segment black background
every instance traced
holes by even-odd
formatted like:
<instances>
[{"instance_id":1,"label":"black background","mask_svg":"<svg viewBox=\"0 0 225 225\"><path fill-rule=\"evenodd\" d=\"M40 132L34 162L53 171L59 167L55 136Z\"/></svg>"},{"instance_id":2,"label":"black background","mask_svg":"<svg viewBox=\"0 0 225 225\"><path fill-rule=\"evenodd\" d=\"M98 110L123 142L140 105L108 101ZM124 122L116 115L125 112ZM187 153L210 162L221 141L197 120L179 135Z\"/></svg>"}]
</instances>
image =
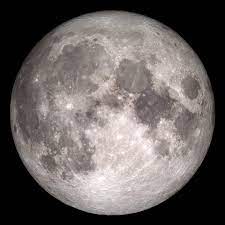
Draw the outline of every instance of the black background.
<instances>
[{"instance_id":1,"label":"black background","mask_svg":"<svg viewBox=\"0 0 225 225\"><path fill-rule=\"evenodd\" d=\"M129 222L135 219L142 224L142 219L147 219L148 223L165 222L182 222L190 219L193 223L197 218L201 221L207 221L211 219L214 223L221 218L223 209L220 205L223 201L222 182L224 178L223 165L220 161L224 149L222 144L224 119L224 113L223 108L225 96L223 88L224 82L224 56L223 52L224 42L223 33L224 25L221 5L214 1L210 3L198 1L193 2L189 1L172 2L162 1L155 2L147 1L115 1L86 1L79 0L72 3L64 1L43 3L39 2L25 2L2 4L1 11L1 37L3 37L1 52L3 57L1 80L1 97L5 105L1 110L4 114L1 119L3 126L1 161L1 187L3 187L1 201L4 210L0 212L9 221L16 218L18 222L27 222L39 219L46 221L56 222L61 220L65 222L69 221L76 222L79 216L96 221L100 219L123 221ZM16 151L11 135L9 117L9 106L12 87L16 76L24 59L37 42L46 34L58 25L70 19L88 12L93 12L100 10L122 10L134 12L146 15L162 22L178 32L192 47L200 57L209 75L214 92L216 105L216 125L212 142L208 153L203 163L193 178L182 190L165 202L149 210L126 216L115 216L111 217L94 215L86 213L65 205L48 194L37 184L24 167Z\"/></svg>"}]
</instances>

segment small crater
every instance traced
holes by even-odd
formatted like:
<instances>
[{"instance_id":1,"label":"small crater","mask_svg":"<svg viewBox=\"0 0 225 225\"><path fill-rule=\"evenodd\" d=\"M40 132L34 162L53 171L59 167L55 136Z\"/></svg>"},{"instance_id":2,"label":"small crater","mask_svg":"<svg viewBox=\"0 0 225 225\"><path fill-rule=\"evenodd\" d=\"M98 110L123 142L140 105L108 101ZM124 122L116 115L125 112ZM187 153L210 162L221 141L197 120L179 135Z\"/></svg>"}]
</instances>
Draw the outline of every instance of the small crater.
<instances>
[{"instance_id":1,"label":"small crater","mask_svg":"<svg viewBox=\"0 0 225 225\"><path fill-rule=\"evenodd\" d=\"M61 132L60 131L60 136L59 140L58 145L60 148L60 149L64 147L73 147L74 143L74 142L66 130L67 129L63 130L63 128Z\"/></svg>"},{"instance_id":2,"label":"small crater","mask_svg":"<svg viewBox=\"0 0 225 225\"><path fill-rule=\"evenodd\" d=\"M71 170L72 169L66 168L64 168L66 169L62 172L61 177L63 180L67 180L68 181L72 179L73 178L73 174Z\"/></svg>"},{"instance_id":3,"label":"small crater","mask_svg":"<svg viewBox=\"0 0 225 225\"><path fill-rule=\"evenodd\" d=\"M189 147L188 149L187 146L180 148L179 151L176 152L176 156L181 157L179 156L183 157L187 156L190 151ZM193 142L189 144L191 145L189 146L191 146Z\"/></svg>"},{"instance_id":4,"label":"small crater","mask_svg":"<svg viewBox=\"0 0 225 225\"><path fill-rule=\"evenodd\" d=\"M101 105L101 102L99 100L95 99L93 101L93 107L97 107Z\"/></svg>"},{"instance_id":5,"label":"small crater","mask_svg":"<svg viewBox=\"0 0 225 225\"><path fill-rule=\"evenodd\" d=\"M13 127L14 134L15 133L17 133L17 128L15 124Z\"/></svg>"},{"instance_id":6,"label":"small crater","mask_svg":"<svg viewBox=\"0 0 225 225\"><path fill-rule=\"evenodd\" d=\"M209 78L207 77L206 81L206 85L204 86L206 86L206 90L210 93L212 94L213 92L212 86Z\"/></svg>"},{"instance_id":7,"label":"small crater","mask_svg":"<svg viewBox=\"0 0 225 225\"><path fill-rule=\"evenodd\" d=\"M177 134L184 140L186 140L189 136L196 128L198 124L197 116L193 113L187 110L188 109L183 109L181 113L179 113L178 117L176 119L174 124L176 129L177 129Z\"/></svg>"},{"instance_id":8,"label":"small crater","mask_svg":"<svg viewBox=\"0 0 225 225\"><path fill-rule=\"evenodd\" d=\"M67 180L68 178L67 174L64 170L61 175L61 177L63 180Z\"/></svg>"},{"instance_id":9,"label":"small crater","mask_svg":"<svg viewBox=\"0 0 225 225\"><path fill-rule=\"evenodd\" d=\"M150 56L148 60L150 64L155 65L162 62L160 61L162 60L158 59L158 56L157 58L156 54L150 54Z\"/></svg>"},{"instance_id":10,"label":"small crater","mask_svg":"<svg viewBox=\"0 0 225 225\"><path fill-rule=\"evenodd\" d=\"M171 30L167 25L161 24L161 28L162 28L167 31Z\"/></svg>"},{"instance_id":11,"label":"small crater","mask_svg":"<svg viewBox=\"0 0 225 225\"><path fill-rule=\"evenodd\" d=\"M159 122L161 117L167 118L170 117L171 110L174 102L174 100L169 97L168 92L161 96L154 91L150 89L148 89L143 92L142 93L136 101L135 106L135 110L138 117L142 123L150 125L154 128L156 128L158 123Z\"/></svg>"},{"instance_id":12,"label":"small crater","mask_svg":"<svg viewBox=\"0 0 225 225\"><path fill-rule=\"evenodd\" d=\"M86 128L90 126L91 123L96 124L102 127L105 124L103 120L101 119L97 113L97 107L101 105L101 102L97 100L93 100L93 101L90 107L86 109L88 110L84 112L80 111L77 111L74 115L74 119L78 125L82 128Z\"/></svg>"},{"instance_id":13,"label":"small crater","mask_svg":"<svg viewBox=\"0 0 225 225\"><path fill-rule=\"evenodd\" d=\"M121 107L121 103L117 98L115 95L109 94L103 97L103 103L107 105L111 108L115 108L116 109Z\"/></svg>"},{"instance_id":14,"label":"small crater","mask_svg":"<svg viewBox=\"0 0 225 225\"><path fill-rule=\"evenodd\" d=\"M95 167L93 161L91 161L91 155L83 153L84 154L81 154L77 155L77 160L75 165L74 165L76 169L77 172L88 173L86 172L93 171Z\"/></svg>"},{"instance_id":15,"label":"small crater","mask_svg":"<svg viewBox=\"0 0 225 225\"><path fill-rule=\"evenodd\" d=\"M160 140L159 144L155 147L155 151L157 155L158 154L163 157L168 157L170 154L169 147L170 143L166 140Z\"/></svg>"},{"instance_id":16,"label":"small crater","mask_svg":"<svg viewBox=\"0 0 225 225\"><path fill-rule=\"evenodd\" d=\"M86 112L86 116L88 120L88 127L91 123L96 124L101 127L103 127L105 125L105 121L103 121L103 119L98 116L96 110L94 109L90 109Z\"/></svg>"},{"instance_id":17,"label":"small crater","mask_svg":"<svg viewBox=\"0 0 225 225\"><path fill-rule=\"evenodd\" d=\"M79 126L84 128L88 127L89 123L93 121L94 119L95 121L95 112L92 110L88 110L90 111L84 112L79 111L75 113L74 118L77 123Z\"/></svg>"},{"instance_id":18,"label":"small crater","mask_svg":"<svg viewBox=\"0 0 225 225\"><path fill-rule=\"evenodd\" d=\"M93 154L95 150L94 147L90 146L90 143L88 138L83 134L81 134L80 136L81 144L82 142L84 152L89 154L89 152L91 156Z\"/></svg>"},{"instance_id":19,"label":"small crater","mask_svg":"<svg viewBox=\"0 0 225 225\"><path fill-rule=\"evenodd\" d=\"M199 90L200 90L200 86L198 81L192 77L190 76L188 76L184 78L181 83L182 87L184 91L184 93L188 98L192 100L196 98L197 98Z\"/></svg>"},{"instance_id":20,"label":"small crater","mask_svg":"<svg viewBox=\"0 0 225 225\"><path fill-rule=\"evenodd\" d=\"M54 158L52 156L48 155L42 155L40 160L44 168L50 172L54 172L56 169L57 165Z\"/></svg>"},{"instance_id":21,"label":"small crater","mask_svg":"<svg viewBox=\"0 0 225 225\"><path fill-rule=\"evenodd\" d=\"M96 113L93 109L89 109L86 113L86 117L91 120L92 120L96 117Z\"/></svg>"},{"instance_id":22,"label":"small crater","mask_svg":"<svg viewBox=\"0 0 225 225\"><path fill-rule=\"evenodd\" d=\"M145 67L145 63L143 61L138 63L136 63L131 60L127 59L123 59L120 63L120 64L116 72L117 74L117 78L116 82L119 88L125 90L129 92L140 92L146 89L149 84L149 80L150 80L152 75L149 70Z\"/></svg>"}]
</instances>

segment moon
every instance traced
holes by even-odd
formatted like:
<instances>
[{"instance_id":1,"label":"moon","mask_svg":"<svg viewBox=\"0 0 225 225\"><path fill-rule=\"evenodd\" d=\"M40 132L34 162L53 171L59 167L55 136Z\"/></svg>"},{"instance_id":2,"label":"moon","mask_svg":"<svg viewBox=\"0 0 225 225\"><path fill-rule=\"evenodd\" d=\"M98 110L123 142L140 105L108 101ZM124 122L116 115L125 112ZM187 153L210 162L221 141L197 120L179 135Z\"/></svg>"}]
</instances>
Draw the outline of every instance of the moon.
<instances>
[{"instance_id":1,"label":"moon","mask_svg":"<svg viewBox=\"0 0 225 225\"><path fill-rule=\"evenodd\" d=\"M150 208L163 202L183 187L192 177L204 159L211 142L215 121L214 98L212 88L206 71L198 56L186 42L174 31L158 21L138 14L120 11L101 11L80 16L62 24L49 33L35 46L24 62L17 76L12 92L10 109L11 127L14 141L22 162L35 180L49 193L62 202L83 211L96 214L117 215L136 213Z\"/></svg>"}]
</instances>

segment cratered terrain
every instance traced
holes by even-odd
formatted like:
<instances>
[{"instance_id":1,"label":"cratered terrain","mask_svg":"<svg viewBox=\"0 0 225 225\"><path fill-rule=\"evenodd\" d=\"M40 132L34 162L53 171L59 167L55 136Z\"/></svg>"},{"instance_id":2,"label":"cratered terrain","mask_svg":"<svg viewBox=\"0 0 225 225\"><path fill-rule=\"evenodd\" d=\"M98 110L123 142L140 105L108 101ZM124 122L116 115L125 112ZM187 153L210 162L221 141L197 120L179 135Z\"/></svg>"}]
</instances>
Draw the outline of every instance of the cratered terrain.
<instances>
[{"instance_id":1,"label":"cratered terrain","mask_svg":"<svg viewBox=\"0 0 225 225\"><path fill-rule=\"evenodd\" d=\"M150 18L132 13L117 11L104 11L84 15L66 22L49 33L37 44L25 60L19 72L14 85L11 100L11 127L16 147L23 162L27 169L37 182L48 192L64 203L81 210L97 214L117 215L133 213L148 209L166 200L184 186L197 170L204 158L211 141L214 125L214 100L210 82L203 65L194 51L180 36L168 27Z\"/></svg>"}]
</instances>

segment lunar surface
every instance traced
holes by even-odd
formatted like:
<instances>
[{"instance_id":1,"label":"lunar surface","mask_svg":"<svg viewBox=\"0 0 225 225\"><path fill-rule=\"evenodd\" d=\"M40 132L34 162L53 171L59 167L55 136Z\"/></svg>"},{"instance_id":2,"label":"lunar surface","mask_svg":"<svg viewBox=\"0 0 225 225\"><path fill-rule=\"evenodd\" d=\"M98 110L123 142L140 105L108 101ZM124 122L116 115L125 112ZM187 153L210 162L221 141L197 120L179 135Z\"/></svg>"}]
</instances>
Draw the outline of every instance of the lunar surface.
<instances>
[{"instance_id":1,"label":"lunar surface","mask_svg":"<svg viewBox=\"0 0 225 225\"><path fill-rule=\"evenodd\" d=\"M180 36L168 27L150 18L132 13L117 11L104 11L84 15L64 23L45 36L34 48L25 60L19 72L14 85L11 100L11 127L16 147L23 162L27 169L37 182L49 193L64 203L81 210L95 214L118 215L135 213L152 207L166 200L184 186L197 170L204 158L211 141L214 125L214 100L210 82L203 65L193 50Z\"/></svg>"}]
</instances>

